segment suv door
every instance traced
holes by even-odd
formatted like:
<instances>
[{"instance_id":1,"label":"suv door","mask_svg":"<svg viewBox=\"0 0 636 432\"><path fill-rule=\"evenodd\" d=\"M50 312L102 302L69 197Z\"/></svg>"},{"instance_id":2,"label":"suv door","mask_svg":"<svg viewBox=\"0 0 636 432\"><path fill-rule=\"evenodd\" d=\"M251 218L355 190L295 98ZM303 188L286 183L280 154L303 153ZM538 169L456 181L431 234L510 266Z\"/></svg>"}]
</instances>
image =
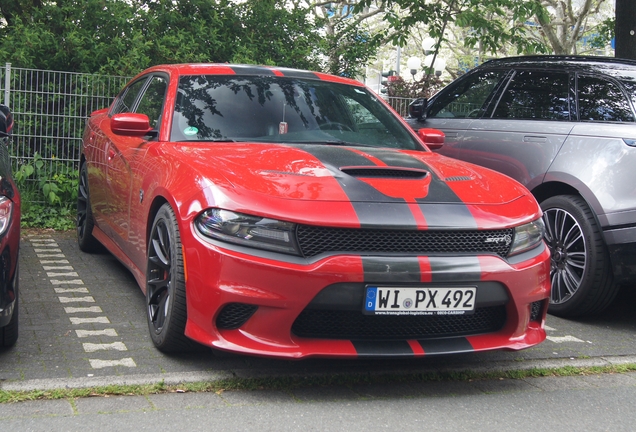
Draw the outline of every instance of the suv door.
<instances>
[{"instance_id":1,"label":"suv door","mask_svg":"<svg viewBox=\"0 0 636 432\"><path fill-rule=\"evenodd\" d=\"M570 110L573 100L569 91L570 75L566 72L538 70L516 70L504 89L496 96L496 100L485 113L483 117L470 123L458 147L457 157L501 172L515 179L531 189L540 184L566 138L574 126L570 121Z\"/></svg>"}]
</instances>

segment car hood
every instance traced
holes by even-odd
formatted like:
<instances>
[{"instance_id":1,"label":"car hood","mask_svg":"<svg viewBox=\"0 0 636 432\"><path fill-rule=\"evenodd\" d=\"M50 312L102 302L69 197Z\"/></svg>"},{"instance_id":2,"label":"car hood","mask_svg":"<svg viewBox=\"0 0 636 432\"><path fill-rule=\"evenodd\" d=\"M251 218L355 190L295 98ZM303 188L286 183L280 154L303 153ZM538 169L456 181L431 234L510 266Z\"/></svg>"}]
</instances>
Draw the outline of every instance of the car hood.
<instances>
[{"instance_id":1,"label":"car hood","mask_svg":"<svg viewBox=\"0 0 636 432\"><path fill-rule=\"evenodd\" d=\"M447 203L458 202L483 205L508 203L529 193L524 187L510 179L487 169L429 152L326 145L286 145L255 143L204 144L180 145L180 151L187 154L188 163L203 177L217 185L220 174L235 192L246 191L263 194L271 198L298 200L390 203L405 202Z\"/></svg>"}]
</instances>

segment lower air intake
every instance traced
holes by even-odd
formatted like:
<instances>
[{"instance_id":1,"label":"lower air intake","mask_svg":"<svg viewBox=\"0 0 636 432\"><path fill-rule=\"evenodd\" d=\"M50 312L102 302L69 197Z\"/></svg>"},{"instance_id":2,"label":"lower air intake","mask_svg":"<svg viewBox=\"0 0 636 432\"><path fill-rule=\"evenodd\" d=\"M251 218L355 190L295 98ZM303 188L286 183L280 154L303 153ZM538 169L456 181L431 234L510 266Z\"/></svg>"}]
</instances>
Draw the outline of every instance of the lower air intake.
<instances>
[{"instance_id":1,"label":"lower air intake","mask_svg":"<svg viewBox=\"0 0 636 432\"><path fill-rule=\"evenodd\" d=\"M254 313L258 307L253 305L238 303L230 303L223 307L217 318L216 323L217 328L227 330L237 329L243 325Z\"/></svg>"}]
</instances>

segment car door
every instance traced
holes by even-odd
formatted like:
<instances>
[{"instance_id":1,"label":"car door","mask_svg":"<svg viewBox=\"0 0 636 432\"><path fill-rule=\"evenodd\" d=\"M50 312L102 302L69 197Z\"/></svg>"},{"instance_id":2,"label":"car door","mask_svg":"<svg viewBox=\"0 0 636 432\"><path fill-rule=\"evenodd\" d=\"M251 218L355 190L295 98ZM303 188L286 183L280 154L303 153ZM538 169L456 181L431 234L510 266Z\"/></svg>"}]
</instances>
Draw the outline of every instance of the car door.
<instances>
[{"instance_id":1,"label":"car door","mask_svg":"<svg viewBox=\"0 0 636 432\"><path fill-rule=\"evenodd\" d=\"M570 120L570 107L573 103L573 98L569 90L571 79L570 74L565 71L528 70L517 70L497 97L496 103L491 104L484 116L471 122L464 134L455 157L487 167L503 173L515 179L531 189L542 182L547 171L574 125Z\"/></svg>"},{"instance_id":2,"label":"car door","mask_svg":"<svg viewBox=\"0 0 636 432\"><path fill-rule=\"evenodd\" d=\"M598 216L601 225L622 225L631 222L628 210L636 208L636 186L633 181L636 164L636 154L627 143L633 142L636 137L636 120L628 96L634 89L624 89L618 81L606 76L579 73L577 77L576 86L579 121L575 125L549 171L546 180L557 180L566 181L573 178L586 185L579 190Z\"/></svg>"},{"instance_id":3,"label":"car door","mask_svg":"<svg viewBox=\"0 0 636 432\"><path fill-rule=\"evenodd\" d=\"M475 119L481 116L490 104L499 87L506 81L508 71L502 70L479 70L458 80L451 84L432 99L427 108L426 122L420 123L420 127L436 128L442 130L445 135L444 145L438 152L450 157L461 158L459 151L462 145L465 133Z\"/></svg>"},{"instance_id":4,"label":"car door","mask_svg":"<svg viewBox=\"0 0 636 432\"><path fill-rule=\"evenodd\" d=\"M130 207L132 196L132 184L135 173L135 167L143 157L148 140L155 139L150 136L140 137L116 135L107 127L105 132L106 140L104 146L106 159L103 191L107 205L103 217L104 221L114 240L123 251L129 254ZM121 100L114 107L112 115L129 112L148 114L151 126L156 127L160 120L161 108L166 87L166 79L160 76L150 75L143 77L131 84ZM161 92L161 99L157 101L149 101Z\"/></svg>"}]
</instances>

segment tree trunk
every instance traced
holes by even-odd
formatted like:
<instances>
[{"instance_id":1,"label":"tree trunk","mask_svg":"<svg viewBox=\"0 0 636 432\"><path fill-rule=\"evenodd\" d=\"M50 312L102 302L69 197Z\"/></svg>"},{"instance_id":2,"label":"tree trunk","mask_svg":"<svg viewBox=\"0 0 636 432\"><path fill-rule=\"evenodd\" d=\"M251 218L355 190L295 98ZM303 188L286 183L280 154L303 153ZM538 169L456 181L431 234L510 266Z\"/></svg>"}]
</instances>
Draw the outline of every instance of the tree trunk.
<instances>
[{"instance_id":1,"label":"tree trunk","mask_svg":"<svg viewBox=\"0 0 636 432\"><path fill-rule=\"evenodd\" d=\"M616 16L615 35L615 56L622 58L632 59L636 60L636 1L632 0L616 0L615 12Z\"/></svg>"}]
</instances>

